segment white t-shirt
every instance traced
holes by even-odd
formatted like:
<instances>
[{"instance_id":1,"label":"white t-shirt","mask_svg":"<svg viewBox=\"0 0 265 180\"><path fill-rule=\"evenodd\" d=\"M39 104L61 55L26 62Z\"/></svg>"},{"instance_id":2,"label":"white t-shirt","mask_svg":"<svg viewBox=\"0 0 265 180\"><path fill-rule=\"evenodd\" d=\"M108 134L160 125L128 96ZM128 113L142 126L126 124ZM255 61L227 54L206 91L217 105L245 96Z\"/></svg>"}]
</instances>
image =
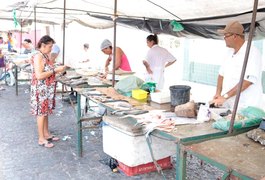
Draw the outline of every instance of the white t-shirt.
<instances>
[{"instance_id":1,"label":"white t-shirt","mask_svg":"<svg viewBox=\"0 0 265 180\"><path fill-rule=\"evenodd\" d=\"M243 107L252 106L260 107L262 100L262 85L261 81L262 73L262 60L259 51L254 47L252 45L249 54L248 61L245 74L244 79L253 83L251 86L246 89L240 94L239 107ZM219 75L223 76L223 85L222 94L226 93L230 90L237 84L239 83L246 50L247 42L245 42L238 52L234 55L234 49L230 49L228 50L223 63L219 71ZM232 107L236 96L234 96L228 100L228 106Z\"/></svg>"},{"instance_id":2,"label":"white t-shirt","mask_svg":"<svg viewBox=\"0 0 265 180\"><path fill-rule=\"evenodd\" d=\"M153 74L151 78L157 83L156 85L156 89L160 90L163 89L164 83L164 74L165 64L168 62L172 62L176 60L176 58L167 50L157 45L155 45L151 47L148 52L145 59L146 59L150 66L150 68L153 72Z\"/></svg>"}]
</instances>

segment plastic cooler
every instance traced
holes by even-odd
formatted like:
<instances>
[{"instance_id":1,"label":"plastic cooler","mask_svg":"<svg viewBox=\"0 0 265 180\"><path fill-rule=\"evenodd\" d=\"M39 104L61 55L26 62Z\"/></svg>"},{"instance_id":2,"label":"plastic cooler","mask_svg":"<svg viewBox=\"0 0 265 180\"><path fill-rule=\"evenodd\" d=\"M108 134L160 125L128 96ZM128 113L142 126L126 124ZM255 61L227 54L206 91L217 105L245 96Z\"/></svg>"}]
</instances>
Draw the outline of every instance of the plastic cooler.
<instances>
[{"instance_id":1,"label":"plastic cooler","mask_svg":"<svg viewBox=\"0 0 265 180\"><path fill-rule=\"evenodd\" d=\"M102 127L103 135L103 151L110 156L116 159L119 163L119 167L126 175L130 176L135 175L141 173L145 173L153 171L157 171L153 165L153 160L150 153L145 137L144 129L140 126L135 125L136 123L135 119L120 118L113 116L103 116L104 126ZM161 163L162 168L171 168L170 158L169 157L175 154L175 142L167 140L155 136L151 136L152 143L151 145L155 159Z\"/></svg>"}]
</instances>

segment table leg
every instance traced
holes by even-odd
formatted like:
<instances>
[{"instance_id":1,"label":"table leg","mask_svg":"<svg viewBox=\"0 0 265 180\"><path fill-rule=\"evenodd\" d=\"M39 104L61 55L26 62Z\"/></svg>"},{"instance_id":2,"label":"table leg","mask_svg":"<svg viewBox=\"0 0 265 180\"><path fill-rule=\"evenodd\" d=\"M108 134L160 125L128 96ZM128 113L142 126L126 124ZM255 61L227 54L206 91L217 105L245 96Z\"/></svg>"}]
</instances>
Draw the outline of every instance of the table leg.
<instances>
[{"instance_id":1,"label":"table leg","mask_svg":"<svg viewBox=\"0 0 265 180\"><path fill-rule=\"evenodd\" d=\"M182 149L181 146L180 142L178 142L176 146L176 180L185 180L186 178L186 164L187 152Z\"/></svg>"},{"instance_id":2,"label":"table leg","mask_svg":"<svg viewBox=\"0 0 265 180\"><path fill-rule=\"evenodd\" d=\"M78 140L77 144L78 156L81 157L82 157L82 129L81 114L81 105L80 94L77 93L77 142Z\"/></svg>"},{"instance_id":3,"label":"table leg","mask_svg":"<svg viewBox=\"0 0 265 180\"><path fill-rule=\"evenodd\" d=\"M7 74L6 63L4 68L5 80L5 85L7 85L6 74Z\"/></svg>"},{"instance_id":4,"label":"table leg","mask_svg":"<svg viewBox=\"0 0 265 180\"><path fill-rule=\"evenodd\" d=\"M17 97L18 95L18 74L17 65L15 65L15 80L16 92Z\"/></svg>"}]
</instances>

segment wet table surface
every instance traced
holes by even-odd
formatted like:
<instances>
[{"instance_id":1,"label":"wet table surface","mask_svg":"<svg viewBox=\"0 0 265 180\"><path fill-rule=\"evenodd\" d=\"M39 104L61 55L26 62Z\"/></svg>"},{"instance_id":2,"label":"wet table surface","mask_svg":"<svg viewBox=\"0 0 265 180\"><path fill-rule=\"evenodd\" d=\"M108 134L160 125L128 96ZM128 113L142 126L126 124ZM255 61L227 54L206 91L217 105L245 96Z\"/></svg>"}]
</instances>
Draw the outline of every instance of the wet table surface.
<instances>
[{"instance_id":1,"label":"wet table surface","mask_svg":"<svg viewBox=\"0 0 265 180\"><path fill-rule=\"evenodd\" d=\"M195 124L178 125L170 132L168 132L164 133L166 136L168 135L174 138L177 142L186 138L192 138L200 140L201 139L209 138L212 136L218 136L219 134L223 135L226 132L216 129L215 130L212 126L213 120L211 121ZM171 107L170 103L160 104L150 101L151 102L146 102L144 103L140 102L135 106L134 107L139 109L146 110L159 110L172 111L172 107ZM110 110L114 111L115 109L111 103L102 103L96 100L93 101L95 102L104 106L105 107L110 108ZM93 96L92 98L88 96L89 97L87 97L84 93L85 97L92 99L90 100L93 100ZM78 90L80 91L78 92L82 94L82 90ZM161 131L162 135L163 135L163 131L162 133Z\"/></svg>"},{"instance_id":2,"label":"wet table surface","mask_svg":"<svg viewBox=\"0 0 265 180\"><path fill-rule=\"evenodd\" d=\"M175 127L173 131L169 133L171 136L175 137L177 141L181 140L181 139L193 137L207 135L218 133L223 131L217 130L219 129L214 129L212 126L213 120L210 121L206 122L197 124L193 124L179 125Z\"/></svg>"},{"instance_id":3,"label":"wet table surface","mask_svg":"<svg viewBox=\"0 0 265 180\"><path fill-rule=\"evenodd\" d=\"M185 147L186 151L191 151L201 155L207 157L212 160L222 164L228 168L234 170L243 175L250 177L254 179L260 179L265 177L265 170L264 172L265 164L265 147L249 138L248 138L245 133L239 135L218 139L211 140L197 144L190 145Z\"/></svg>"}]
</instances>

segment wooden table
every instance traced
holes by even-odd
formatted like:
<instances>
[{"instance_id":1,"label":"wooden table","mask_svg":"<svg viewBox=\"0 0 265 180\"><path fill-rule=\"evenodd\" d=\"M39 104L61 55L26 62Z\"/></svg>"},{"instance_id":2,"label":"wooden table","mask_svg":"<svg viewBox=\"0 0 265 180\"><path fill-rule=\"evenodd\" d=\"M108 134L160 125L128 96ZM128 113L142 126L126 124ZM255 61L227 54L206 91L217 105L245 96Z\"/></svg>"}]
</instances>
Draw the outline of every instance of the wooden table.
<instances>
[{"instance_id":1,"label":"wooden table","mask_svg":"<svg viewBox=\"0 0 265 180\"><path fill-rule=\"evenodd\" d=\"M192 124L176 126L176 127L172 132L168 133L167 133L160 131L159 132L163 137L167 137L175 140L176 144L176 179L179 180L185 180L186 178L186 159L187 153L182 149L186 145L190 145L196 143L207 141L212 139L216 139L223 138L229 136L228 131L223 131L215 129L212 126L213 120L199 124ZM243 128L239 130L234 130L233 134L230 135L235 135L240 134L256 127L255 125L255 127Z\"/></svg>"},{"instance_id":2,"label":"wooden table","mask_svg":"<svg viewBox=\"0 0 265 180\"><path fill-rule=\"evenodd\" d=\"M242 179L257 179L259 180L265 177L265 147L258 143L248 138L245 133L238 135L224 138L211 140L204 142L187 146L184 147L184 150L189 153L196 156L201 159L217 167L225 172L223 179L224 179L231 174L238 177Z\"/></svg>"}]
</instances>

